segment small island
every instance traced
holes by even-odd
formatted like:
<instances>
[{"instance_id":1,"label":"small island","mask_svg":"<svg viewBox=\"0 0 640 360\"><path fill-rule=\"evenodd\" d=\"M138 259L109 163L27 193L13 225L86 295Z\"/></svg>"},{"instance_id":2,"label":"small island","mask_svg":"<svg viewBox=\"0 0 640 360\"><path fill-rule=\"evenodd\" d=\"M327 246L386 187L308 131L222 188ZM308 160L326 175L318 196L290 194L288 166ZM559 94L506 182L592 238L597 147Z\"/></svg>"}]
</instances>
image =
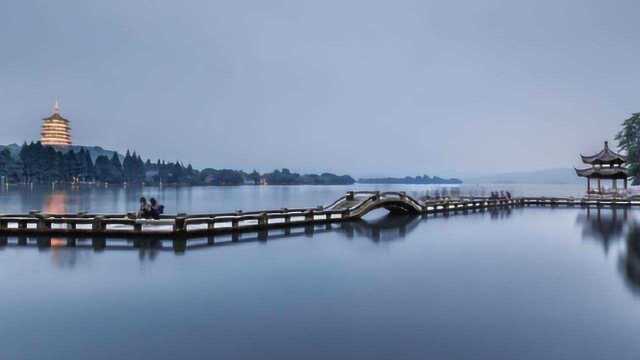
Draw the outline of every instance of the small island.
<instances>
[{"instance_id":1,"label":"small island","mask_svg":"<svg viewBox=\"0 0 640 360\"><path fill-rule=\"evenodd\" d=\"M419 176L411 177L409 176L402 178L387 177L383 178L362 178L358 180L358 183L367 184L418 184L422 185L441 184L463 184L462 180L455 178L451 178L447 179L436 176L430 177L428 175Z\"/></svg>"}]
</instances>

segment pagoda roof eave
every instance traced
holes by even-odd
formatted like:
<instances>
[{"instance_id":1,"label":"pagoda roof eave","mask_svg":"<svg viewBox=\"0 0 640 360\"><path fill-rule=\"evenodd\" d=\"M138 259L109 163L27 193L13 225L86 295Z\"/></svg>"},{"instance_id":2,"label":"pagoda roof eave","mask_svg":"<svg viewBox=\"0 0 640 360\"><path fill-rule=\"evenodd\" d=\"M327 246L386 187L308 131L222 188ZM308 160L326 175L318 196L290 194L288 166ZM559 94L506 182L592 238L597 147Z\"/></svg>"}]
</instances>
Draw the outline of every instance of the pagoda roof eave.
<instances>
[{"instance_id":1,"label":"pagoda roof eave","mask_svg":"<svg viewBox=\"0 0 640 360\"><path fill-rule=\"evenodd\" d=\"M580 169L574 168L577 175L581 177L595 178L610 179L615 179L628 178L629 174L628 169L623 167L613 167L611 168L592 168Z\"/></svg>"},{"instance_id":2,"label":"pagoda roof eave","mask_svg":"<svg viewBox=\"0 0 640 360\"><path fill-rule=\"evenodd\" d=\"M68 119L64 118L59 114L58 113L54 113L50 116L42 119L43 120L60 120L68 122Z\"/></svg>"},{"instance_id":3,"label":"pagoda roof eave","mask_svg":"<svg viewBox=\"0 0 640 360\"><path fill-rule=\"evenodd\" d=\"M588 156L580 155L583 162L587 164L621 164L627 162L627 157L609 149L608 142L605 141L603 150L594 155Z\"/></svg>"}]
</instances>

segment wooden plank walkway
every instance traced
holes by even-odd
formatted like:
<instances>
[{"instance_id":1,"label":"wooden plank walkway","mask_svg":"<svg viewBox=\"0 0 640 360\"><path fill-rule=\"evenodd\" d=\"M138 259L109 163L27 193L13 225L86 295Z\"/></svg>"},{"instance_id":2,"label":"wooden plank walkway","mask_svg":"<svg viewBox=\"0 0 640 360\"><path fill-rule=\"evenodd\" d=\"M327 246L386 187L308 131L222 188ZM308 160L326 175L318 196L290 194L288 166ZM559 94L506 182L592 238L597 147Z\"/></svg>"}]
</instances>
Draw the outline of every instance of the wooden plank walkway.
<instances>
[{"instance_id":1,"label":"wooden plank walkway","mask_svg":"<svg viewBox=\"0 0 640 360\"><path fill-rule=\"evenodd\" d=\"M139 219L133 214L47 214L35 211L28 214L0 214L0 235L11 235L92 236L176 237L193 237L214 234L236 233L319 224L325 224L359 219L375 209L384 208L393 213L431 214L464 212L503 207L523 207L538 206L561 207L623 207L640 206L640 199L602 198L521 197L511 199L479 198L442 199L419 201L402 192L349 192L326 207L267 210L262 211L207 214L179 214L172 216L164 216L158 220Z\"/></svg>"}]
</instances>

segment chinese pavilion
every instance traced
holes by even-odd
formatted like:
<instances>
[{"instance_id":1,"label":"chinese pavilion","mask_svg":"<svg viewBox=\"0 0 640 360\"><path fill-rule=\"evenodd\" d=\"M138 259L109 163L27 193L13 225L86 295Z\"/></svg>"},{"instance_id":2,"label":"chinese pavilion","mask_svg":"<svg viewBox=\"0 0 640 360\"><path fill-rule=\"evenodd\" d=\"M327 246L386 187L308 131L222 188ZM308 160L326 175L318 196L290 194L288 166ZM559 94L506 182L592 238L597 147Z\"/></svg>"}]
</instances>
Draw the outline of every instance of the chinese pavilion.
<instances>
[{"instance_id":1,"label":"chinese pavilion","mask_svg":"<svg viewBox=\"0 0 640 360\"><path fill-rule=\"evenodd\" d=\"M53 114L45 119L44 117L41 132L41 144L46 145L67 146L72 144L71 139L69 120L62 117L59 113L60 109L57 101L56 101L53 108Z\"/></svg>"},{"instance_id":2,"label":"chinese pavilion","mask_svg":"<svg viewBox=\"0 0 640 360\"><path fill-rule=\"evenodd\" d=\"M607 179L612 181L613 191L617 191L617 179L623 180L624 185L624 189L627 189L627 180L629 176L628 171L625 165L627 161L626 157L609 149L608 142L605 141L603 150L592 156L587 156L581 155L582 161L586 164L592 165L590 168L582 169L575 169L578 176L587 178L587 193L595 193L602 194L603 190L601 182L602 179ZM591 181L594 178L597 182L597 188L592 190Z\"/></svg>"}]
</instances>

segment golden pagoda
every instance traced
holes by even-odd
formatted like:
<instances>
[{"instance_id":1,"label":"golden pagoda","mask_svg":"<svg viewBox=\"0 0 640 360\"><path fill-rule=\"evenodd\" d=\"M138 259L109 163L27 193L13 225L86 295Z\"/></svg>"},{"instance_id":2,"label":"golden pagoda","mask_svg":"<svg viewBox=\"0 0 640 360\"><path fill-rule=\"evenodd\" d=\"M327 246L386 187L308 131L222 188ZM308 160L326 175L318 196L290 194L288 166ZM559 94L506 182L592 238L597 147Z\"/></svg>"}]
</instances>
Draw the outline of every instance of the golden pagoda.
<instances>
[{"instance_id":1,"label":"golden pagoda","mask_svg":"<svg viewBox=\"0 0 640 360\"><path fill-rule=\"evenodd\" d=\"M53 108L53 114L45 119L44 117L41 132L41 143L44 145L67 146L72 144L70 131L69 120L65 119L59 114L60 110L58 101L56 101Z\"/></svg>"}]
</instances>

